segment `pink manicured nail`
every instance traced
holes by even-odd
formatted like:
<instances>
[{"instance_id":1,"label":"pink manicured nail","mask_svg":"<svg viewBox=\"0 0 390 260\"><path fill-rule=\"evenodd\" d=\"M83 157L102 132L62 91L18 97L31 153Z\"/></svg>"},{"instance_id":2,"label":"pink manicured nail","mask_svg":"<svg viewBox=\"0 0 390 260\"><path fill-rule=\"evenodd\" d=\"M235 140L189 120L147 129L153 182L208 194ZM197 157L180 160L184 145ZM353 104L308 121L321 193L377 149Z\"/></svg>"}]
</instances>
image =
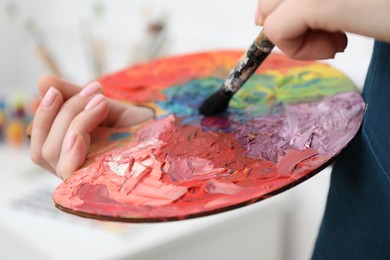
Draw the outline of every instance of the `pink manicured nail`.
<instances>
[{"instance_id":1,"label":"pink manicured nail","mask_svg":"<svg viewBox=\"0 0 390 260\"><path fill-rule=\"evenodd\" d=\"M101 94L99 94L97 95L90 100L85 107L85 110L89 110L92 109L98 105L104 100L104 96Z\"/></svg>"},{"instance_id":2,"label":"pink manicured nail","mask_svg":"<svg viewBox=\"0 0 390 260\"><path fill-rule=\"evenodd\" d=\"M75 143L76 139L76 134L75 134L72 132L71 131L68 135L66 143L66 152L69 152L73 147Z\"/></svg>"},{"instance_id":3,"label":"pink manicured nail","mask_svg":"<svg viewBox=\"0 0 390 260\"><path fill-rule=\"evenodd\" d=\"M57 91L54 87L50 87L48 91L46 93L42 101L42 105L44 105L46 107L50 107L53 103L54 100L57 95Z\"/></svg>"},{"instance_id":4,"label":"pink manicured nail","mask_svg":"<svg viewBox=\"0 0 390 260\"><path fill-rule=\"evenodd\" d=\"M85 96L90 96L94 94L100 90L101 88L100 82L94 81L83 88L80 93L80 96L84 97Z\"/></svg>"}]
</instances>

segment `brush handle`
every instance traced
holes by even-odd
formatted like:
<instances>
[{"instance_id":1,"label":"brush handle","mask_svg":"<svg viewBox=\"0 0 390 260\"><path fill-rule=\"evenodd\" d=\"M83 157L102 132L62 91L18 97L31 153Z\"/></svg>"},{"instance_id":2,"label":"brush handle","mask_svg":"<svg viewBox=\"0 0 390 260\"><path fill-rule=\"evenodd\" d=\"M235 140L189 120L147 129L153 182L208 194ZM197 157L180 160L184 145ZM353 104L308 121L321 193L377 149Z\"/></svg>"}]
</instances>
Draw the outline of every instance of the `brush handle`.
<instances>
[{"instance_id":1,"label":"brush handle","mask_svg":"<svg viewBox=\"0 0 390 260\"><path fill-rule=\"evenodd\" d=\"M241 87L257 69L270 53L273 49L274 45L267 37L262 30L251 45L243 58L239 61L235 67L230 73L220 90L228 95L232 95L240 89Z\"/></svg>"}]
</instances>

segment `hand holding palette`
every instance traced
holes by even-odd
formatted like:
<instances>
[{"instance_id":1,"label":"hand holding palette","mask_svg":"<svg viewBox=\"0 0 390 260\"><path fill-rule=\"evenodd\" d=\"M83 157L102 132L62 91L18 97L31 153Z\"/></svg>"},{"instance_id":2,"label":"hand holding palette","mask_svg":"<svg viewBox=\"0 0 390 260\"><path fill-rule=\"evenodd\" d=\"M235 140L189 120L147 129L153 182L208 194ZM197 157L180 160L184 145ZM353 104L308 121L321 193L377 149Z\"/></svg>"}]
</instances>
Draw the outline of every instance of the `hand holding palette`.
<instances>
[{"instance_id":1,"label":"hand holding palette","mask_svg":"<svg viewBox=\"0 0 390 260\"><path fill-rule=\"evenodd\" d=\"M126 222L154 222L184 219L212 214L251 204L279 193L307 179L329 164L357 133L363 118L365 105L361 96L351 81L339 71L323 63L292 61L281 55L272 54L233 98L226 113L218 116L205 117L198 114L198 108L207 97L218 89L242 52L226 51L203 53L169 58L138 65L100 79L105 93L109 97L149 107L155 111L156 117L142 124L124 129L111 130L101 129L95 132L88 160L85 165L57 188L53 195L55 205L62 210L85 217Z\"/></svg>"}]
</instances>

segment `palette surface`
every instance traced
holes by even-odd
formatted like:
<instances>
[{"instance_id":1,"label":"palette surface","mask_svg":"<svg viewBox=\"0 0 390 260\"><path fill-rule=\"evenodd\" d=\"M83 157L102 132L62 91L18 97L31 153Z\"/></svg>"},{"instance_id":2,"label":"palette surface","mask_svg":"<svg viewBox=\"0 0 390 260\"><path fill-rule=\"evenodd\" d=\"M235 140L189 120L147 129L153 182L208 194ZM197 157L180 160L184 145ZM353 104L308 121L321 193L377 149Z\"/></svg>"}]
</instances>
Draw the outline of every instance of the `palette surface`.
<instances>
[{"instance_id":1,"label":"palette surface","mask_svg":"<svg viewBox=\"0 0 390 260\"><path fill-rule=\"evenodd\" d=\"M272 54L233 98L227 112L218 116L206 117L199 115L198 108L203 101L220 87L224 79L243 53L234 50L193 54L162 59L138 65L100 79L106 96L126 102L149 107L155 111L155 118L136 126L119 129L101 128L94 132L90 151L86 164L58 187L53 194L55 205L62 210L85 217L126 222L155 222L184 219L212 214L247 205L273 196L307 179L329 164L351 140L357 132L363 119L365 104L360 94L352 82L339 71L324 63L293 61L280 54Z\"/></svg>"}]
</instances>

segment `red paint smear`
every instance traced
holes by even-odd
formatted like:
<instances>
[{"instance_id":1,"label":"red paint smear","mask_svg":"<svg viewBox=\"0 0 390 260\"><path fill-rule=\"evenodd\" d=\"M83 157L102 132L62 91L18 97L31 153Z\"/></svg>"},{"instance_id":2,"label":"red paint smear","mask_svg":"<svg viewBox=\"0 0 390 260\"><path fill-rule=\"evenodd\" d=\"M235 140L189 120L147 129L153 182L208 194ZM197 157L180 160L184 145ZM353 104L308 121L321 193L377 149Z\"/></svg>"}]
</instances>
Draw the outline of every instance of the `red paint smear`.
<instances>
[{"instance_id":1,"label":"red paint smear","mask_svg":"<svg viewBox=\"0 0 390 260\"><path fill-rule=\"evenodd\" d=\"M103 87L105 95L109 97L121 100L131 101L136 103L162 101L166 99L160 91L169 87L187 82L191 79L208 77L214 75L222 74L220 78L224 78L227 74L235 65L242 53L237 51L223 51L211 53L199 53L191 55L179 56L160 60L156 60L149 63L140 64L99 79ZM280 54L271 54L273 60L267 59L262 65L257 72L258 73L268 70L276 70L281 73L286 72L289 68L306 66L312 64L312 61L303 61L291 60Z\"/></svg>"},{"instance_id":2,"label":"red paint smear","mask_svg":"<svg viewBox=\"0 0 390 260\"><path fill-rule=\"evenodd\" d=\"M152 127L141 129L137 134L143 141L131 143L126 147L98 156L93 164L87 168L76 172L73 176L57 189L53 196L56 202L60 201L63 207L92 214L107 214L111 216L125 218L130 216L136 219L156 219L183 218L189 215L216 210L220 208L250 201L289 184L293 180L301 178L312 170L312 164L308 168L300 167L292 168L292 174L288 176L278 172L276 165L271 162L258 160L244 156L245 151L231 133L203 131L199 126L183 125L180 118L169 117L152 123ZM314 155L310 152L294 153L293 159L287 161L293 164L304 163L310 157L306 154ZM108 161L127 166L122 176L114 173L107 165ZM323 159L319 156L316 163L324 163L329 157ZM176 160L182 163L175 164Z\"/></svg>"},{"instance_id":3,"label":"red paint smear","mask_svg":"<svg viewBox=\"0 0 390 260\"><path fill-rule=\"evenodd\" d=\"M230 125L230 121L229 117L225 116L220 116L216 117L212 116L206 117L202 122L202 126L208 129L209 130L213 130L217 131L221 130L228 129Z\"/></svg>"}]
</instances>

